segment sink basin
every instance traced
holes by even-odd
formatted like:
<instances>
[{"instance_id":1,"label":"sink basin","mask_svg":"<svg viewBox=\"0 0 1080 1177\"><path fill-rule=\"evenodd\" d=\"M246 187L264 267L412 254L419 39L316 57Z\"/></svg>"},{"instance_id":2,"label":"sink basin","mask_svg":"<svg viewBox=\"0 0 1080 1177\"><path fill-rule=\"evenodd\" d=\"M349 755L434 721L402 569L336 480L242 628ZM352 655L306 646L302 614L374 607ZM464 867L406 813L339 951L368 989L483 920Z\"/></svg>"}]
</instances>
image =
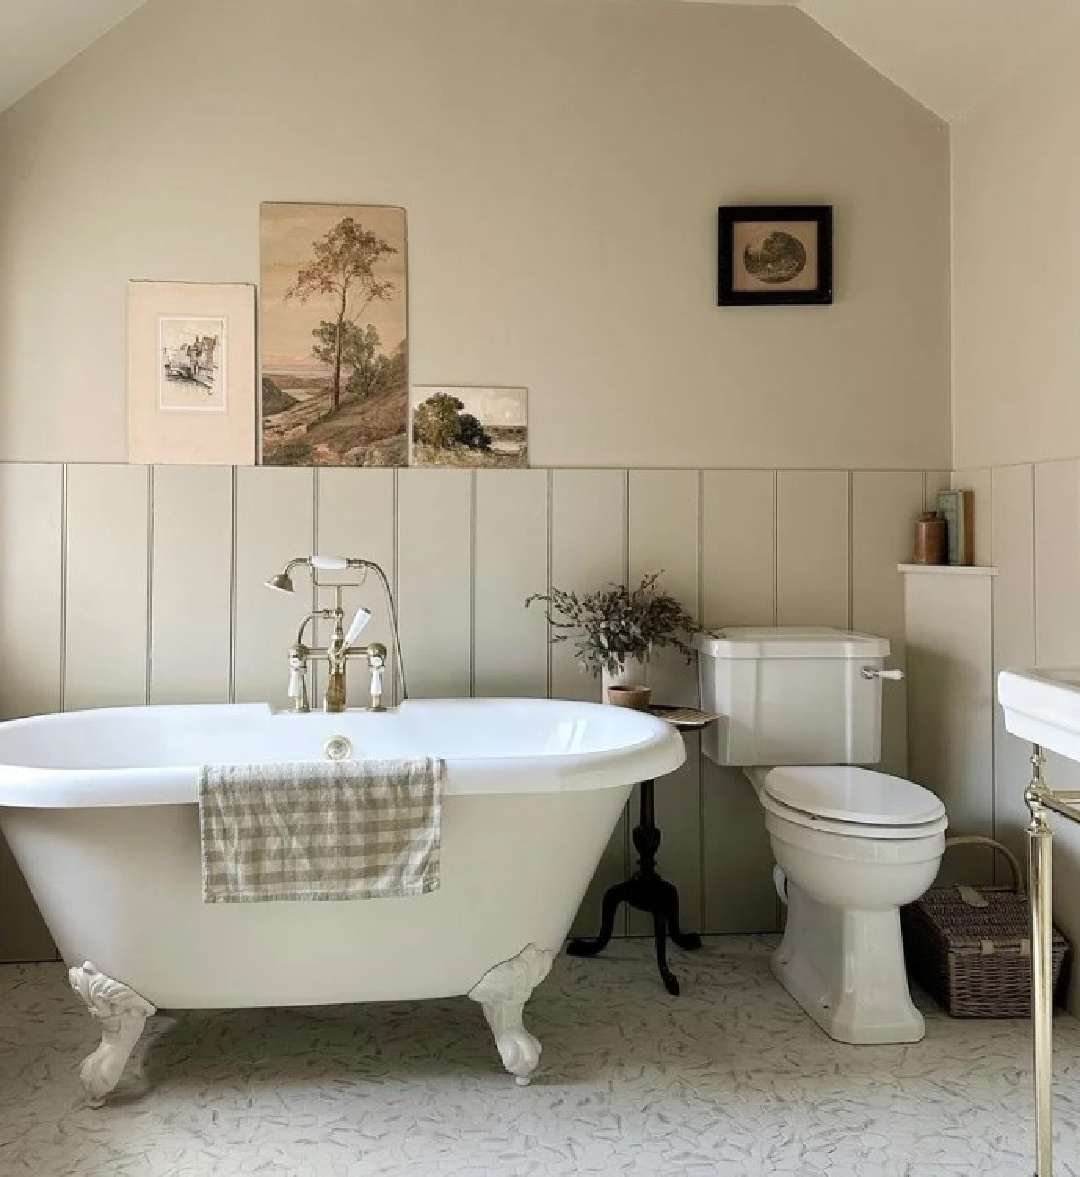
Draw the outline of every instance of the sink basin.
<instances>
[{"instance_id":1,"label":"sink basin","mask_svg":"<svg viewBox=\"0 0 1080 1177\"><path fill-rule=\"evenodd\" d=\"M1010 733L1074 760L1080 761L1080 667L1013 671L1002 671L998 678L998 700L1003 709L1005 726Z\"/></svg>"}]
</instances>

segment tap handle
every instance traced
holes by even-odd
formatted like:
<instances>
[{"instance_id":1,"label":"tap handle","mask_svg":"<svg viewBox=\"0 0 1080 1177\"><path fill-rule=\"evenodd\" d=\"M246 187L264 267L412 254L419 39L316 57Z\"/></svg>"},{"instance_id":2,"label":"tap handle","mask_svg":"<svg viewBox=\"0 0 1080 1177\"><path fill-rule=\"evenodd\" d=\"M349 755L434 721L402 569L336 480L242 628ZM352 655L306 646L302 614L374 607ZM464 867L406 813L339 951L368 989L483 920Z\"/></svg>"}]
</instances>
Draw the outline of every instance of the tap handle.
<instances>
[{"instance_id":1,"label":"tap handle","mask_svg":"<svg viewBox=\"0 0 1080 1177\"><path fill-rule=\"evenodd\" d=\"M307 686L308 648L298 643L290 648L289 659L289 677L287 693L287 697L294 701L296 710L305 711L309 709Z\"/></svg>"}]
</instances>

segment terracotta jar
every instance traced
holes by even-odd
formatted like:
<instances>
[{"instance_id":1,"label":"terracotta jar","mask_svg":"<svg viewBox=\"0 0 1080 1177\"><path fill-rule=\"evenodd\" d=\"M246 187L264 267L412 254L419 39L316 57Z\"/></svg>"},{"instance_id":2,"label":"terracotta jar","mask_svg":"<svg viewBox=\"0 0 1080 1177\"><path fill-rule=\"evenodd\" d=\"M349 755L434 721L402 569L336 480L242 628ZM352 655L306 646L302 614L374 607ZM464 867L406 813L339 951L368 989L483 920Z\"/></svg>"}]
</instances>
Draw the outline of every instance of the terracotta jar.
<instances>
[{"instance_id":1,"label":"terracotta jar","mask_svg":"<svg viewBox=\"0 0 1080 1177\"><path fill-rule=\"evenodd\" d=\"M639 710L648 710L651 696L651 688L647 686L609 686L606 692L607 702L612 705Z\"/></svg>"},{"instance_id":2,"label":"terracotta jar","mask_svg":"<svg viewBox=\"0 0 1080 1177\"><path fill-rule=\"evenodd\" d=\"M946 555L946 522L934 512L924 512L916 524L913 563L925 565L941 565L945 563Z\"/></svg>"}]
</instances>

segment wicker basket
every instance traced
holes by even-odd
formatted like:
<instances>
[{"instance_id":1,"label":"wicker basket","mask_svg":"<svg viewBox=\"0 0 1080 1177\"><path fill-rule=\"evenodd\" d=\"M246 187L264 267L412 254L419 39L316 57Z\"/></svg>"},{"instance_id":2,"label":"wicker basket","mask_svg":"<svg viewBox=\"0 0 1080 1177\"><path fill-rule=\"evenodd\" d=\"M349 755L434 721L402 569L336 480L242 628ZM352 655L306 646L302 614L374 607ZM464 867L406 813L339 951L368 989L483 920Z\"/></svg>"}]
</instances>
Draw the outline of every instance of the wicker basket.
<instances>
[{"instance_id":1,"label":"wicker basket","mask_svg":"<svg viewBox=\"0 0 1080 1177\"><path fill-rule=\"evenodd\" d=\"M1012 873L1012 886L956 887L932 888L919 901L901 909L901 921L908 972L952 1017L1030 1017L1031 1007L1031 933L1028 901L1022 884L1020 862L1006 847L986 837L966 836L947 839L946 849L960 845L987 845L1007 859ZM1069 945L1055 928L1052 949L1055 997L1059 992Z\"/></svg>"}]
</instances>

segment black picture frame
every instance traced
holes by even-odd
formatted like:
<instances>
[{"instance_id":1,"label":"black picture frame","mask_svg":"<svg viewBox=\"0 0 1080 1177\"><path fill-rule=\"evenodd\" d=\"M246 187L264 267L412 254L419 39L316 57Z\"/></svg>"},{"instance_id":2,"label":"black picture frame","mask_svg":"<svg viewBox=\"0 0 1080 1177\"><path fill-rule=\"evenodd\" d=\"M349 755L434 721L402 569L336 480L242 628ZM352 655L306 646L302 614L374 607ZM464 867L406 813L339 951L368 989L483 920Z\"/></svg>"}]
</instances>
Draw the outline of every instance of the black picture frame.
<instances>
[{"instance_id":1,"label":"black picture frame","mask_svg":"<svg viewBox=\"0 0 1080 1177\"><path fill-rule=\"evenodd\" d=\"M833 274L832 251L833 210L831 205L742 205L718 207L718 306L815 305L831 304L833 300ZM746 274L753 271L740 270L741 259L736 257L736 234L740 225L775 222L790 226L796 224L815 234L817 268L815 286L796 289L782 289L788 278L758 279L759 283L775 282L776 290L762 285L752 289L745 288Z\"/></svg>"}]
</instances>

